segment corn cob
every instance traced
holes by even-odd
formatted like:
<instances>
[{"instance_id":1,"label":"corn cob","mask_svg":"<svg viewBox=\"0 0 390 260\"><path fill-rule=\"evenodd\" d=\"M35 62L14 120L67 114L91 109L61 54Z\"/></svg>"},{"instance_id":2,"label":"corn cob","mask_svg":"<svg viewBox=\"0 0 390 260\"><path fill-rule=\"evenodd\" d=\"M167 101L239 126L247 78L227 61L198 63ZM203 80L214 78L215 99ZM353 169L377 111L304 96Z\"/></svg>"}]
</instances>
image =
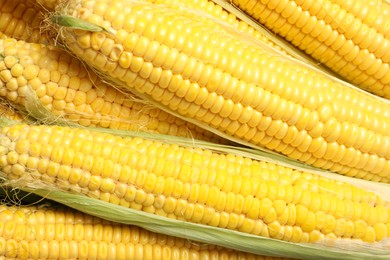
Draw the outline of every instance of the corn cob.
<instances>
[{"instance_id":1,"label":"corn cob","mask_svg":"<svg viewBox=\"0 0 390 260\"><path fill-rule=\"evenodd\" d=\"M96 74L89 70L77 59L57 47L20 41L10 38L8 39L0 40L0 52L2 56L0 63L0 96L26 109L28 113L46 122L51 119L44 116L53 117L53 121L59 118L85 126L96 126L109 128L155 132L172 135L191 137L204 140L211 140L217 142L222 142L221 138L209 132L143 102L132 95L127 95L102 81ZM47 110L47 114L41 112Z\"/></svg>"},{"instance_id":2,"label":"corn cob","mask_svg":"<svg viewBox=\"0 0 390 260\"><path fill-rule=\"evenodd\" d=\"M383 1L366 1L362 0L352 1L331 1L327 0L313 1L308 0L286 1L232 0L217 0L216 2L235 5L259 22L275 33L281 36L347 80L366 90L383 97L390 98L390 72L389 68L390 54L390 21L389 14L390 6Z\"/></svg>"},{"instance_id":3,"label":"corn cob","mask_svg":"<svg viewBox=\"0 0 390 260\"><path fill-rule=\"evenodd\" d=\"M47 125L33 126L20 124L1 128L0 171L9 182L21 188L27 183L33 187L50 191L57 188L62 190L84 194L90 197L125 207L172 219L237 231L247 234L298 243L345 243L350 246L361 243L366 247L389 248L387 240L390 236L390 205L389 201L372 192L347 183L263 161L259 161L232 154L222 154L206 149L187 147L139 138L124 137L90 130Z\"/></svg>"},{"instance_id":4,"label":"corn cob","mask_svg":"<svg viewBox=\"0 0 390 260\"><path fill-rule=\"evenodd\" d=\"M16 0L0 0L0 32L10 37L31 42L43 43L47 43L49 42L48 38L42 35L41 31L45 29L41 26L43 26L43 22L44 18L43 15L42 10L38 4L33 1L27 0L28 1Z\"/></svg>"},{"instance_id":5,"label":"corn cob","mask_svg":"<svg viewBox=\"0 0 390 260\"><path fill-rule=\"evenodd\" d=\"M224 10L221 6L214 3L210 0L146 0L149 2L156 4L160 4L169 6L178 10L187 10L191 9L196 13L200 11L204 12L219 20L227 23L238 29L239 31L244 32L243 37L245 37L245 34L249 34L261 42L275 49L277 49L286 55L289 55L282 47L274 42L268 37L264 34L258 30L257 30L243 21L238 20L236 16Z\"/></svg>"},{"instance_id":6,"label":"corn cob","mask_svg":"<svg viewBox=\"0 0 390 260\"><path fill-rule=\"evenodd\" d=\"M285 259L287 258L257 256L211 245L200 245L196 242L155 233L133 226L119 224L107 221L63 207L50 205L37 207L29 206L7 206L3 204L0 208L1 227L0 232L0 256L9 259L156 259L265 259Z\"/></svg>"},{"instance_id":7,"label":"corn cob","mask_svg":"<svg viewBox=\"0 0 390 260\"><path fill-rule=\"evenodd\" d=\"M215 23L206 17L161 6L157 8L152 4L136 1L106 0L86 1L69 1L62 13L76 17L96 26L101 26L105 30L97 31L60 27L62 37L65 43L73 53L99 71L145 99L151 100L158 106L225 137L260 149L264 148L281 153L295 160L350 176L376 181L389 182L390 162L390 104L382 99L374 97L283 56L276 55L269 49L231 34L229 26ZM55 15L51 18L56 24L69 17Z\"/></svg>"},{"instance_id":8,"label":"corn cob","mask_svg":"<svg viewBox=\"0 0 390 260\"><path fill-rule=\"evenodd\" d=\"M330 70L320 64L309 56L301 52L298 52L288 44L285 40L275 36L275 34L266 29L251 19L247 19L248 17L238 14L243 20L238 19L231 10L227 9L225 11L226 5L222 9L217 0L215 4L212 0L146 0L155 4L160 4L167 5L172 8L180 10L192 11L196 14L200 11L211 15L210 19L216 18L218 22L225 22L236 28L241 32L240 37L245 38L247 33L266 46L270 46L272 49L276 49L285 55L295 58L313 66L327 73L337 76ZM237 11L234 7L232 11Z\"/></svg>"}]
</instances>

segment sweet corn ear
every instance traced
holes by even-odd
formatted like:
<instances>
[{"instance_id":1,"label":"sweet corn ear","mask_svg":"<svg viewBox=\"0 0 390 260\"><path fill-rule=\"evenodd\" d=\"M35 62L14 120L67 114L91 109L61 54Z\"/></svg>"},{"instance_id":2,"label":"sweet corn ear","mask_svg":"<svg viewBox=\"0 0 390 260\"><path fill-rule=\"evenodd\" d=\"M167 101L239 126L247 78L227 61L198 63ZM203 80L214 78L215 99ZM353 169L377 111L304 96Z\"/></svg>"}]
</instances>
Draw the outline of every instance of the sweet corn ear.
<instances>
[{"instance_id":1,"label":"sweet corn ear","mask_svg":"<svg viewBox=\"0 0 390 260\"><path fill-rule=\"evenodd\" d=\"M233 4L264 25L270 30L286 39L298 48L304 51L320 62L352 83L375 94L390 99L390 5L384 1L367 1L363 0L349 1L338 0L334 1L325 0L315 1L307 0L291 1L269 0L236 0L230 1L224 0L225 4Z\"/></svg>"},{"instance_id":2,"label":"sweet corn ear","mask_svg":"<svg viewBox=\"0 0 390 260\"><path fill-rule=\"evenodd\" d=\"M204 12L210 15L215 19L219 21L227 23L236 28L240 31L244 32L243 37L245 37L245 34L249 34L258 40L273 48L278 50L287 55L288 54L281 46L277 44L264 34L258 30L254 28L245 22L240 20L234 15L224 10L220 5L216 4L211 0L147 0L147 1L155 4L159 4L171 7L179 10L183 10L188 11L190 8L195 14L198 12Z\"/></svg>"},{"instance_id":3,"label":"sweet corn ear","mask_svg":"<svg viewBox=\"0 0 390 260\"><path fill-rule=\"evenodd\" d=\"M269 238L297 243L321 243L328 246L349 245L351 249L358 244L380 251L389 249L390 205L387 197L379 195L367 188L360 188L355 185L272 163L252 159L234 154L225 154L214 147L215 151L199 148L188 147L149 140L138 137L122 137L92 130L43 125L33 126L20 124L1 128L0 170L4 178L14 185L26 183L25 188L38 188L47 192L59 190L80 194L126 208L149 213L155 216L208 226L220 229L237 231L243 234Z\"/></svg>"},{"instance_id":4,"label":"sweet corn ear","mask_svg":"<svg viewBox=\"0 0 390 260\"><path fill-rule=\"evenodd\" d=\"M217 259L221 258L232 259L258 259L281 260L286 258L258 256L212 245L207 245L188 240L151 232L135 226L123 225L107 221L61 206L7 206L0 203L0 217L2 221L0 231L0 257L10 259L158 259Z\"/></svg>"},{"instance_id":5,"label":"sweet corn ear","mask_svg":"<svg viewBox=\"0 0 390 260\"><path fill-rule=\"evenodd\" d=\"M240 33L229 25L214 22L206 16L162 6L158 7L146 2L117 0L113 1L104 0L85 1L70 1L66 8L58 7L59 13L83 21L83 25L92 23L97 31L90 31L79 25L75 28L58 26L64 43L74 54L103 74L145 99L149 100L158 106L225 137L256 148L272 150L304 163L343 174L373 181L390 182L390 135L388 130L390 125L390 103L344 84L327 75L272 51L263 44L240 37ZM59 18L52 21L59 23Z\"/></svg>"}]
</instances>

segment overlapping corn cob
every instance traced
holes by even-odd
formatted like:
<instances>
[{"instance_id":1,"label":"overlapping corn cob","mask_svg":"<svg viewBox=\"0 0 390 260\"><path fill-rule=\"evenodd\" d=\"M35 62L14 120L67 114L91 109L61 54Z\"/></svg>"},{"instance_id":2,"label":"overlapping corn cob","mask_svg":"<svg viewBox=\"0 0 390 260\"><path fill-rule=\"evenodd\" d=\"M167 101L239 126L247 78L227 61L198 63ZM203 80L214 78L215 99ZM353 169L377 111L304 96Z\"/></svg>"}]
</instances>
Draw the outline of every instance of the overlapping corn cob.
<instances>
[{"instance_id":1,"label":"overlapping corn cob","mask_svg":"<svg viewBox=\"0 0 390 260\"><path fill-rule=\"evenodd\" d=\"M57 47L9 39L0 40L0 53L2 57L0 64L0 96L5 98L17 105L21 105L29 113L43 121L63 119L85 126L94 126L141 131L147 131L180 136L193 137L198 139L220 141L218 137L198 127L147 104L132 95L125 94L119 90L105 83L94 73L85 67L83 63Z\"/></svg>"},{"instance_id":2,"label":"overlapping corn cob","mask_svg":"<svg viewBox=\"0 0 390 260\"><path fill-rule=\"evenodd\" d=\"M60 35L68 47L81 59L113 80L119 82L145 99L152 100L155 104L217 133L254 147L270 149L311 165L347 175L374 181L389 182L390 162L390 103L348 86L326 75L280 55L274 55L270 49L242 38L229 25L216 23L206 17L182 10L178 11L161 5L157 8L152 4L139 1L105 0L85 1L67 1L65 10L60 7L52 20L59 24L68 18L59 14L70 15L94 25L94 32L87 29L59 27Z\"/></svg>"},{"instance_id":3,"label":"overlapping corn cob","mask_svg":"<svg viewBox=\"0 0 390 260\"><path fill-rule=\"evenodd\" d=\"M61 206L7 206L3 204L0 208L0 257L10 259L141 259L251 259L276 259L288 259L275 257L264 257L236 251L216 246L200 244L192 241L150 232L134 226L122 225L97 218Z\"/></svg>"},{"instance_id":4,"label":"overlapping corn cob","mask_svg":"<svg viewBox=\"0 0 390 260\"><path fill-rule=\"evenodd\" d=\"M293 242L335 244L344 242L352 247L357 243L380 249L389 249L388 239L390 235L390 205L388 200L372 192L344 182L338 181L267 162L259 161L232 154L222 154L199 148L186 147L138 138L124 137L82 129L53 126L12 125L1 129L0 169L6 179L14 185L25 185L50 191L57 188L82 194L104 201L164 217L226 229L239 231L243 233Z\"/></svg>"},{"instance_id":5,"label":"overlapping corn cob","mask_svg":"<svg viewBox=\"0 0 390 260\"><path fill-rule=\"evenodd\" d=\"M386 1L367 1L363 0L349 1L338 0L334 1L326 0L313 1L309 0L286 1L274 0L241 0L227 1L215 1L218 2L232 3L274 32L280 35L302 50L346 79L362 88L385 98L390 98L390 20L389 16L390 6Z\"/></svg>"},{"instance_id":6,"label":"overlapping corn cob","mask_svg":"<svg viewBox=\"0 0 390 260\"><path fill-rule=\"evenodd\" d=\"M43 13L40 4L33 1L11 1L1 0L2 7L0 14L7 18L3 32L12 38L1 42L2 58L1 95L17 105L21 105L36 117L45 122L52 120L63 119L83 125L156 132L172 135L184 136L207 140L220 141L221 139L194 125L188 123L151 106L146 104L132 95L126 95L106 84L101 80L81 62L62 50L52 46L43 46L35 43L47 43L51 40L45 35L40 35L40 30L47 30L43 27ZM37 73L37 78L26 80L25 75L16 75L16 68L21 66L36 65L29 68ZM23 39L25 41L16 41L15 38ZM7 35L2 35L2 39L7 39ZM30 88L26 92L26 83ZM15 66L13 74L10 70ZM35 52L35 56L31 53Z\"/></svg>"},{"instance_id":7,"label":"overlapping corn cob","mask_svg":"<svg viewBox=\"0 0 390 260\"><path fill-rule=\"evenodd\" d=\"M53 1L42 1L45 9L58 10L51 21L60 24L68 18L64 14L86 17L88 30L78 25L79 19L71 22L76 28L60 28L60 35L67 46L112 83L126 87L163 108L234 140L260 148L265 147L313 165L345 174L377 181L390 182L390 134L384 129L390 122L390 107L388 103L364 94L275 52L254 38L245 39L235 23L218 21L188 9L198 4L205 6L207 1L191 3L183 1L187 6L161 0L149 0L159 6L136 0L88 0L66 1L63 6ZM244 238L269 238L289 244L300 243L318 248L357 250L348 259L363 256L384 259L390 255L390 200L369 188L358 186L268 162L225 153L220 149L191 148L138 138L122 137L92 130L54 126L20 124L1 128L0 134L0 175L10 186L49 192L61 190L87 196L115 207L140 212L148 217L193 224L216 231L226 230ZM0 76L3 83L0 94L28 108L32 96L37 103L44 104L40 94L47 100L55 99L56 104L63 103L71 90L84 91L86 100L91 96L111 103L117 101L119 95L128 96L120 91L110 102L109 87L93 73L91 78L76 59L53 47L5 39L0 41L3 48ZM110 241L91 241L80 245L61 238L82 231L70 228L56 219L49 229L36 221L32 232L27 224L35 213L24 214L15 209L18 219L9 221L0 227L0 255L19 258L42 258L53 257L74 258L86 256L84 249L94 252L87 257L120 255L124 258L157 258L165 252L156 246L123 245ZM119 237L127 226L102 221L87 230L102 237ZM76 117L62 114L66 105L57 114L86 126L100 125L91 109L93 101L82 106L85 110ZM244 257L239 253L208 245L204 257ZM185 246L171 251L170 256L194 257L198 254ZM50 237L39 242L31 235L28 242L20 235L46 232ZM209 13L223 20L215 6L210 4ZM70 80L73 76L91 83L75 85ZM10 219L8 212L0 207L0 219ZM346 100L355 103L356 107L352 112L347 111ZM305 84L313 89L291 87L294 83ZM48 102L45 109L52 110L58 105ZM228 239L225 244L231 247L238 244ZM257 250L247 246L245 250L252 253ZM126 100L120 103L121 109L128 104ZM66 218L62 212L59 220Z\"/></svg>"}]
</instances>

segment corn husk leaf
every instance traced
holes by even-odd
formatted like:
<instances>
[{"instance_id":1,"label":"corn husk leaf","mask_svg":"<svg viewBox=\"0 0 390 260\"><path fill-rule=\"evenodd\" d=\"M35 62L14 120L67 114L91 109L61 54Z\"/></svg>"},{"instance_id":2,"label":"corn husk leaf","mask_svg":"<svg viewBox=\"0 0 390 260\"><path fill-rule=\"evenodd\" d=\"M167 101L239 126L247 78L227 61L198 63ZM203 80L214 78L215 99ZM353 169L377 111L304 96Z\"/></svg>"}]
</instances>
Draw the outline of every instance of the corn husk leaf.
<instances>
[{"instance_id":1,"label":"corn husk leaf","mask_svg":"<svg viewBox=\"0 0 390 260\"><path fill-rule=\"evenodd\" d=\"M71 16L61 15L52 15L50 18L52 22L65 27L70 27L70 28L83 30L95 32L99 32L104 30L103 28L97 25L75 18Z\"/></svg>"}]
</instances>

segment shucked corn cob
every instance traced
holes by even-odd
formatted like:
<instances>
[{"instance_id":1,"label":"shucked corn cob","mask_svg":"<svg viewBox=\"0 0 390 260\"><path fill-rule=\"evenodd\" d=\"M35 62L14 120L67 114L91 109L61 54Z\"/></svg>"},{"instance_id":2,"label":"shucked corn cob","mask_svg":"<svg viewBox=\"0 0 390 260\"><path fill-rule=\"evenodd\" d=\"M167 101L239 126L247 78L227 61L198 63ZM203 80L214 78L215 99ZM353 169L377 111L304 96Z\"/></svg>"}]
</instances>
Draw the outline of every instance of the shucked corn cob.
<instances>
[{"instance_id":1,"label":"shucked corn cob","mask_svg":"<svg viewBox=\"0 0 390 260\"><path fill-rule=\"evenodd\" d=\"M94 126L141 131L147 131L180 136L193 137L198 139L220 141L219 137L198 127L143 102L132 95L127 95L102 81L96 74L89 70L77 59L57 47L33 43L29 43L9 38L0 41L0 53L2 58L0 62L0 96L7 99L15 104L20 105L33 115L37 117L42 116L39 107L46 109L50 112L42 115L52 117L55 121L58 117L85 126ZM32 110L38 110L40 114L36 116L37 112Z\"/></svg>"},{"instance_id":2,"label":"shucked corn cob","mask_svg":"<svg viewBox=\"0 0 390 260\"><path fill-rule=\"evenodd\" d=\"M46 43L50 40L41 33L46 30L42 26L44 25L43 20L44 19L43 15L42 10L39 5L32 0L0 0L0 32L8 36L21 40L30 41L28 42Z\"/></svg>"},{"instance_id":3,"label":"shucked corn cob","mask_svg":"<svg viewBox=\"0 0 390 260\"><path fill-rule=\"evenodd\" d=\"M296 46L348 80L366 90L389 99L390 96L390 5L384 1L369 1L361 0L349 1L337 0L333 1L327 0L314 1L310 0L283 1L279 0L237 0L229 1L225 0L226 4L232 3L274 32L280 35Z\"/></svg>"},{"instance_id":4,"label":"shucked corn cob","mask_svg":"<svg viewBox=\"0 0 390 260\"><path fill-rule=\"evenodd\" d=\"M88 30L60 27L60 35L73 53L99 71L146 99L152 100L159 106L215 132L251 146L273 150L305 163L347 175L374 181L389 182L390 164L390 103L349 87L325 75L285 57L274 55L270 49L242 38L234 28L214 22L206 17L182 10L178 11L165 6L156 6L141 1L103 0L89 1L66 1L66 8L57 7L58 11L52 20L58 23L67 18L58 14L70 15L94 25L95 33ZM96 25L103 27L103 32Z\"/></svg>"},{"instance_id":5,"label":"shucked corn cob","mask_svg":"<svg viewBox=\"0 0 390 260\"><path fill-rule=\"evenodd\" d=\"M123 137L89 130L54 126L44 126L15 125L2 128L0 138L0 171L8 181L14 185L25 185L50 191L57 188L82 194L115 204L169 218L221 228L239 231L245 233L293 242L334 244L343 243L352 247L357 243L380 249L389 249L388 239L390 235L390 207L389 201L372 192L347 183L326 178L270 163L230 154L221 154L198 148L186 148L173 144L169 145L158 141L151 141L140 138Z\"/></svg>"},{"instance_id":6,"label":"shucked corn cob","mask_svg":"<svg viewBox=\"0 0 390 260\"><path fill-rule=\"evenodd\" d=\"M147 231L138 227L118 224L87 215L64 207L54 206L27 207L7 206L3 204L0 208L0 257L10 259L133 259L236 259L288 259L286 258L256 256L251 254L239 252L233 250L211 245L203 245L189 240L172 237Z\"/></svg>"}]
</instances>

